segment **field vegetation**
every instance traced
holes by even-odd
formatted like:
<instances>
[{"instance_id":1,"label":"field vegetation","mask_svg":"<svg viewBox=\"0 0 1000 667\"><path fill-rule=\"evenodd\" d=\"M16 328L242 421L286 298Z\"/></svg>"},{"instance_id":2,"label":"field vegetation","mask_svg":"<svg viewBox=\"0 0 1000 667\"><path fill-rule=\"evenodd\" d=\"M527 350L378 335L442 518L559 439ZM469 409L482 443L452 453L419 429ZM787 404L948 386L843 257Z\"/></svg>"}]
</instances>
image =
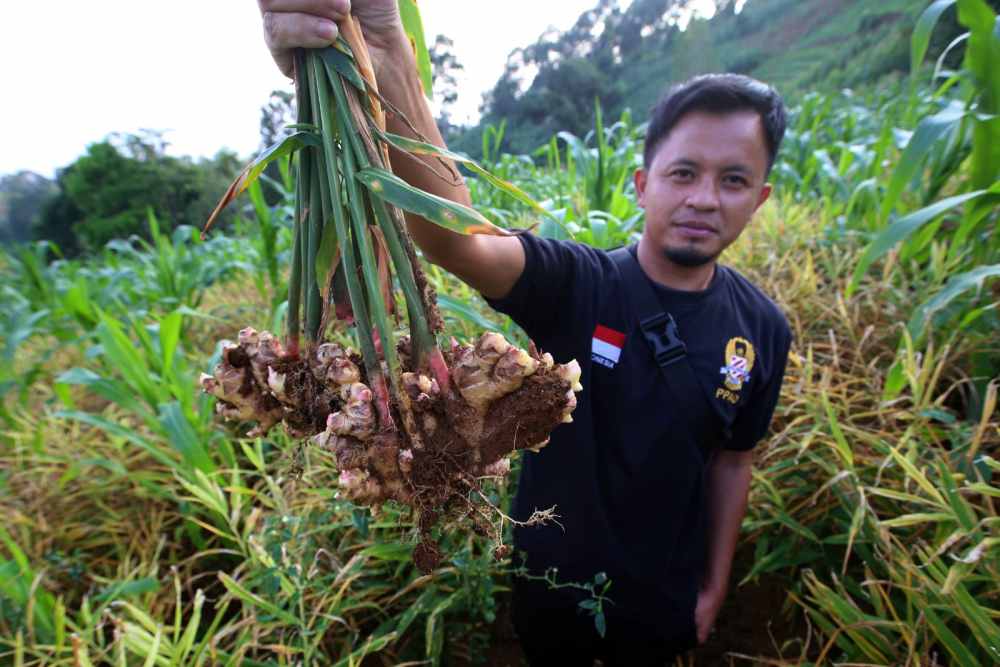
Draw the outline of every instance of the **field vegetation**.
<instances>
[{"instance_id":1,"label":"field vegetation","mask_svg":"<svg viewBox=\"0 0 1000 667\"><path fill-rule=\"evenodd\" d=\"M286 163L268 182L273 199L254 184L229 230L207 238L149 207L142 236L114 239L85 259L65 259L52 243L22 245L0 259L0 665L290 665L501 664L518 656L506 620L508 583L518 574L510 558L495 562L492 539L463 532L437 532L444 559L427 575L411 562L419 531L408 509L388 504L375 516L338 494L338 469L329 453L297 443L278 429L255 439L221 428L196 378L219 362L223 348L210 346L246 325L281 332L287 311L294 185ZM795 340L771 436L760 447L734 587L715 640L688 659L693 664L970 666L1000 663L1000 419L996 411L1000 376L1000 67L1000 34L996 14L984 0L938 0L913 20L909 77L866 93L805 94L793 109L790 131L774 173L776 194L725 258L773 296L791 321ZM480 150L491 172L519 186L548 211L543 219L521 201L470 176L476 208L497 224L609 248L637 239L643 225L629 177L641 160L642 128L627 111L607 119L598 105L591 132L557 132L527 155L503 152L504 125L483 132ZM522 334L453 277L427 265L448 334L464 341L485 327L523 344ZM929 47L942 20L963 26L949 54ZM594 616L615 588L577 581L591 591ZM496 484L483 491L501 508L514 489Z\"/></svg>"}]
</instances>

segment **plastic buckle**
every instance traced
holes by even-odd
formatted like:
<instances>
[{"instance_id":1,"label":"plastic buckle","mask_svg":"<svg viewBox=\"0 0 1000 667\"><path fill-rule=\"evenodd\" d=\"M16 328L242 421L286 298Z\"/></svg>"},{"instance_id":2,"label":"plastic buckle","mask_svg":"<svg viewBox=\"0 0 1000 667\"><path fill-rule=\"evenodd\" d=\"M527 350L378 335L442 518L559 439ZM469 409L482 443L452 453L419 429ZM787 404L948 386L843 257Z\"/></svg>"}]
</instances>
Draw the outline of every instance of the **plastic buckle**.
<instances>
[{"instance_id":1,"label":"plastic buckle","mask_svg":"<svg viewBox=\"0 0 1000 667\"><path fill-rule=\"evenodd\" d=\"M641 328L652 350L657 363L661 367L666 367L686 357L686 345L680 337L676 322L669 313L663 313L646 319L641 322Z\"/></svg>"}]
</instances>

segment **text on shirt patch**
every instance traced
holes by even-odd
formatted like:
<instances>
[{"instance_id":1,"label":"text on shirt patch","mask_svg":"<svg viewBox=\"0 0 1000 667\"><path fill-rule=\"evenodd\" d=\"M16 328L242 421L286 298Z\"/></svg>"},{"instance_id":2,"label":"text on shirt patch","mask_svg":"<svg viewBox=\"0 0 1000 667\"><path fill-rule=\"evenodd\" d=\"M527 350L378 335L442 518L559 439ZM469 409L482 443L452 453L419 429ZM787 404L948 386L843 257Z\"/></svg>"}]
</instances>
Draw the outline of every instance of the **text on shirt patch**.
<instances>
[{"instance_id":1,"label":"text on shirt patch","mask_svg":"<svg viewBox=\"0 0 1000 667\"><path fill-rule=\"evenodd\" d=\"M724 387L717 388L716 397L735 405L740 399L740 392L747 381L748 383L755 361L755 352L752 344L747 339L736 337L730 340L726 346L724 359L726 364L719 371L724 377Z\"/></svg>"},{"instance_id":2,"label":"text on shirt patch","mask_svg":"<svg viewBox=\"0 0 1000 667\"><path fill-rule=\"evenodd\" d=\"M595 329L592 340L592 361L607 368L614 368L619 361L626 337L623 333L598 324Z\"/></svg>"}]
</instances>

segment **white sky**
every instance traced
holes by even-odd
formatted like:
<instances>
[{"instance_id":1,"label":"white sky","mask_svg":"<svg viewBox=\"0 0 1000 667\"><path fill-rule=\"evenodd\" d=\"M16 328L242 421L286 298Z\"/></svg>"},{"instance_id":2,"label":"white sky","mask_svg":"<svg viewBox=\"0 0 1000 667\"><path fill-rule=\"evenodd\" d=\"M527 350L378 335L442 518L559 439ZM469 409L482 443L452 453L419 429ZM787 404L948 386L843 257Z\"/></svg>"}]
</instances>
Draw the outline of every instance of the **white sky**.
<instances>
[{"instance_id":1,"label":"white sky","mask_svg":"<svg viewBox=\"0 0 1000 667\"><path fill-rule=\"evenodd\" d=\"M91 144L114 132L133 132L141 128L166 130L171 155L211 156L225 146L246 157L259 146L259 113L271 90L292 87L274 66L263 43L259 13L254 0L6 0L0 16L0 88L5 96L0 108L0 175L27 168L52 178L56 168L68 165ZM460 81L456 121L475 116L482 95L501 76L508 52L531 43L550 25L565 31L582 12L596 5L596 0L506 0L500 4L476 0L419 0L428 41L441 32L454 40L454 51L466 70Z\"/></svg>"}]
</instances>

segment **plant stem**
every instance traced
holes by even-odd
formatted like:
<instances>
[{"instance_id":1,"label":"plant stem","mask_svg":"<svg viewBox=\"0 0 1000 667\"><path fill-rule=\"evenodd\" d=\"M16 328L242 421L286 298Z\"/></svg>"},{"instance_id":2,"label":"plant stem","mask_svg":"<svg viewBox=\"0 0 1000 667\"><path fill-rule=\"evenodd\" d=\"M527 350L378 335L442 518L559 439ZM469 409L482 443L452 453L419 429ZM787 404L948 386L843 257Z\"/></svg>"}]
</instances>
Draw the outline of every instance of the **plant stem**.
<instances>
[{"instance_id":1,"label":"plant stem","mask_svg":"<svg viewBox=\"0 0 1000 667\"><path fill-rule=\"evenodd\" d=\"M407 236L400 223L392 217L384 200L364 194L385 237L407 306L411 335L411 352L417 369L425 369L436 348L436 340L429 326L423 298L415 277L416 273L420 268ZM336 98L342 125L350 126L352 110L356 122L367 122L367 117L360 111L360 103L355 99L347 100L353 91L340 83L332 72L327 70ZM351 133L347 138L356 157L359 168L367 168L373 161L386 168L373 142L367 151L357 133Z\"/></svg>"},{"instance_id":2,"label":"plant stem","mask_svg":"<svg viewBox=\"0 0 1000 667\"><path fill-rule=\"evenodd\" d=\"M310 150L306 149L297 154L296 200L294 226L294 239L288 290L288 302L286 348L289 354L297 356L299 352L300 336L300 317L302 290L302 243L303 227L311 180ZM311 111L309 102L304 53L302 49L296 49L295 56L297 115L297 123L311 123Z\"/></svg>"},{"instance_id":3,"label":"plant stem","mask_svg":"<svg viewBox=\"0 0 1000 667\"><path fill-rule=\"evenodd\" d=\"M289 279L286 348L291 355L297 356L299 351L300 331L300 317L302 286L302 232L304 209L305 190L304 181L306 176L302 164L304 156L300 154L297 181L296 206L294 226L294 235L291 270Z\"/></svg>"},{"instance_id":4,"label":"plant stem","mask_svg":"<svg viewBox=\"0 0 1000 667\"><path fill-rule=\"evenodd\" d=\"M379 282L378 268L372 245L366 216L362 206L363 200L355 177L356 167L354 151L348 145L341 155L343 162L345 186L353 233L360 253L362 273L367 289L372 318L381 338L382 350L389 372L389 379L398 396L404 389L399 386L401 371L393 335ZM340 137L350 145L356 138L353 126L345 121L346 99L338 76L329 77L329 82L333 90L337 109L341 120ZM328 109L326 109L330 123L335 122Z\"/></svg>"},{"instance_id":5,"label":"plant stem","mask_svg":"<svg viewBox=\"0 0 1000 667\"><path fill-rule=\"evenodd\" d=\"M367 305L358 277L357 259L348 229L336 169L337 155L334 137L336 129L331 116L328 89L323 85L322 66L318 55L310 53L308 57L310 81L317 95L314 101L314 111L322 129L323 153L329 168L324 171L326 178L326 191L332 200L332 217L340 244L341 254L349 296L354 312L359 342L369 379L381 376L381 367L377 356L371 331ZM387 345L393 345L390 338Z\"/></svg>"},{"instance_id":6,"label":"plant stem","mask_svg":"<svg viewBox=\"0 0 1000 667\"><path fill-rule=\"evenodd\" d=\"M304 228L305 233L302 244L303 268L305 279L305 291L304 295L306 323L305 328L307 340L313 343L317 343L320 314L320 296L315 267L315 259L319 241L317 231L327 213L324 206L321 173L325 171L321 156L313 156L317 158L311 166L310 197L309 211Z\"/></svg>"}]
</instances>

